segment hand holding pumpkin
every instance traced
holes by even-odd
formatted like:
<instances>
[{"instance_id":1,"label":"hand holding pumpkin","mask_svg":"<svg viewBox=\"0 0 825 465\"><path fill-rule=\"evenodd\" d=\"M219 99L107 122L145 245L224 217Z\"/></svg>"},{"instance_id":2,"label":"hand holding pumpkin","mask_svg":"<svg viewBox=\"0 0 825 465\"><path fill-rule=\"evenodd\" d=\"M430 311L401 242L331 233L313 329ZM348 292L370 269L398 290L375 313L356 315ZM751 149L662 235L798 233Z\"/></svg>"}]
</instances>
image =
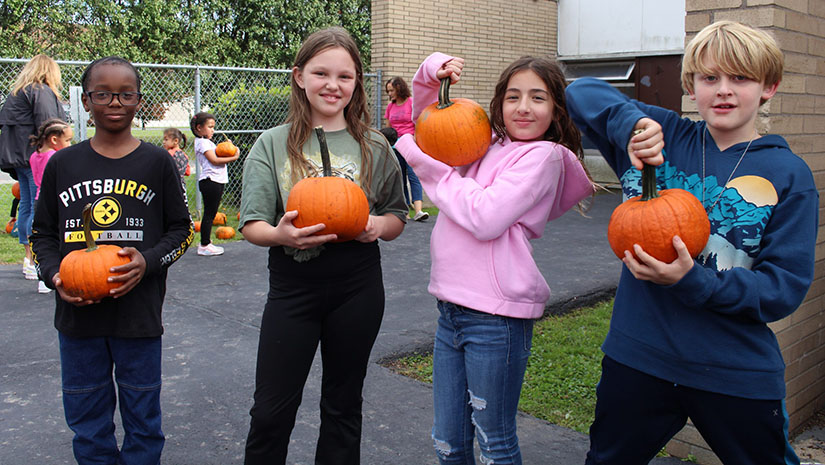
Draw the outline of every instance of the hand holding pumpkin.
<instances>
[{"instance_id":1,"label":"hand holding pumpkin","mask_svg":"<svg viewBox=\"0 0 825 465\"><path fill-rule=\"evenodd\" d=\"M273 232L275 236L274 240L276 244L288 246L302 250L311 248L337 239L337 235L333 234L316 235L324 230L326 226L322 223L300 228L293 225L293 221L297 218L298 214L297 210L291 210L286 212Z\"/></svg>"},{"instance_id":2,"label":"hand holding pumpkin","mask_svg":"<svg viewBox=\"0 0 825 465\"><path fill-rule=\"evenodd\" d=\"M647 118L642 118L637 121L631 136L628 142L627 152L632 165L642 171L644 163L656 166L662 164L664 160L662 152L664 148L664 138L661 125L653 119Z\"/></svg>"},{"instance_id":3,"label":"hand holding pumpkin","mask_svg":"<svg viewBox=\"0 0 825 465\"><path fill-rule=\"evenodd\" d=\"M672 285L681 280L691 269L694 265L694 261L691 257L687 245L677 236L673 236L672 243L678 257L672 263L665 263L646 253L641 246L635 243L633 253L626 251L622 260L634 277L661 285Z\"/></svg>"},{"instance_id":4,"label":"hand holding pumpkin","mask_svg":"<svg viewBox=\"0 0 825 465\"><path fill-rule=\"evenodd\" d=\"M134 288L142 279L145 273L146 267L146 262L141 252L132 247L125 247L118 252L118 255L129 258L131 261L125 264L113 267L109 271L115 274L107 279L111 283L122 283L122 285L112 290L111 297L118 298L126 294Z\"/></svg>"},{"instance_id":5,"label":"hand holding pumpkin","mask_svg":"<svg viewBox=\"0 0 825 465\"><path fill-rule=\"evenodd\" d=\"M455 57L442 65L440 69L436 71L436 76L439 80L450 76L451 84L455 84L460 80L460 76L464 65L464 58Z\"/></svg>"}]
</instances>

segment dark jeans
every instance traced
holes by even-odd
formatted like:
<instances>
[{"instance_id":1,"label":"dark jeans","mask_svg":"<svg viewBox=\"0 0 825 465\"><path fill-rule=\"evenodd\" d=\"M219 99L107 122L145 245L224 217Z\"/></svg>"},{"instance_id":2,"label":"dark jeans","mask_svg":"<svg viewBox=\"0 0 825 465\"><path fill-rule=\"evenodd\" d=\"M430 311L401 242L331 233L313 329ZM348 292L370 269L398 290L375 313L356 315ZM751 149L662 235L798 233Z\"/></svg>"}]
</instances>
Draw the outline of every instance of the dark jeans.
<instances>
[{"instance_id":1,"label":"dark jeans","mask_svg":"<svg viewBox=\"0 0 825 465\"><path fill-rule=\"evenodd\" d=\"M59 333L64 412L68 425L75 434L72 443L75 458L80 465L107 465L120 464L150 465L159 464L165 440L161 427L160 393L161 387L161 337L147 338L118 338L110 337L76 338ZM118 451L114 420L115 404L119 403L124 432L123 444ZM112 378L113 366L117 393Z\"/></svg>"},{"instance_id":2,"label":"dark jeans","mask_svg":"<svg viewBox=\"0 0 825 465\"><path fill-rule=\"evenodd\" d=\"M586 465L646 465L686 423L688 417L717 456L724 464L755 465L788 465L800 463L788 441L788 418L784 399L772 400L745 399L686 387L636 370L605 356L602 362L602 375L597 387L597 402L594 422L590 429L590 447L586 461Z\"/></svg>"},{"instance_id":3,"label":"dark jeans","mask_svg":"<svg viewBox=\"0 0 825 465\"><path fill-rule=\"evenodd\" d=\"M225 184L215 182L207 178L199 181L199 189L202 195L203 203L203 216L201 222L201 238L200 245L205 246L211 243L211 231L215 216L217 214Z\"/></svg>"},{"instance_id":4,"label":"dark jeans","mask_svg":"<svg viewBox=\"0 0 825 465\"><path fill-rule=\"evenodd\" d=\"M320 341L323 371L320 410L321 424L315 459L316 464L341 465L359 464L362 415L362 390L370 353L381 323L384 307L384 290L377 242L366 244L351 241L343 244L327 244L320 256L303 263L296 262L279 247L270 249L270 288L262 319L257 362L254 404L250 412L252 418L246 446L245 464L285 464L291 432L302 397L303 388Z\"/></svg>"}]
</instances>

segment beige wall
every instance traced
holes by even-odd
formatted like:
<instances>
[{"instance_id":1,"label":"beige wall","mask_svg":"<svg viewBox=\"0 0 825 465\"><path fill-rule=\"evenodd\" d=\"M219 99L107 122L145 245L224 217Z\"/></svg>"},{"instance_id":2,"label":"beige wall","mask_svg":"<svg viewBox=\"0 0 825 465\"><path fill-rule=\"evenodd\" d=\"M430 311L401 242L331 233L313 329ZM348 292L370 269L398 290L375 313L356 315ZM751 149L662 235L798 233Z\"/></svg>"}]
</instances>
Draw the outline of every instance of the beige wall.
<instances>
[{"instance_id":1,"label":"beige wall","mask_svg":"<svg viewBox=\"0 0 825 465\"><path fill-rule=\"evenodd\" d=\"M724 19L735 20L768 30L778 39L785 56L785 74L776 96L762 107L759 124L761 132L782 135L788 142L793 152L805 159L812 170L820 193L820 227L818 237L814 281L805 301L791 316L770 325L776 333L786 364L787 407L790 417L789 429L792 433L805 423L815 412L825 408L825 282L825 244L823 240L825 215L823 209L825 179L825 3L821 0L686 0L686 31L688 40L703 27L714 21ZM681 457L693 454L700 463L708 465L721 463L709 450L695 429L688 425L668 446L668 452ZM686 112L695 111L695 107L686 97L683 108Z\"/></svg>"},{"instance_id":2,"label":"beige wall","mask_svg":"<svg viewBox=\"0 0 825 465\"><path fill-rule=\"evenodd\" d=\"M488 110L496 81L505 67L520 56L555 54L557 38L556 23L557 3L549 0L442 0L372 0L372 69L382 69L384 82L392 76L402 76L410 86L415 72L426 57L436 51L464 58L466 62L461 82L450 89L450 97L472 98ZM387 100L385 92L382 99L382 109L386 106ZM507 20L501 19L505 11Z\"/></svg>"}]
</instances>

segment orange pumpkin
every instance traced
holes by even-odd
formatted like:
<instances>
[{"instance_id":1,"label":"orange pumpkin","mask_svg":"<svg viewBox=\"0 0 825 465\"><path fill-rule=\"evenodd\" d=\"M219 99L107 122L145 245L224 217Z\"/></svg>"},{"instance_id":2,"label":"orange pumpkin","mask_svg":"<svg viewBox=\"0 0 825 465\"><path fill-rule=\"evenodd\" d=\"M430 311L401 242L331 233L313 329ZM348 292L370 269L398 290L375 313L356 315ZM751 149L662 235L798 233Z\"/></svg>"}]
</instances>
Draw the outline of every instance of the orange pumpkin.
<instances>
[{"instance_id":1,"label":"orange pumpkin","mask_svg":"<svg viewBox=\"0 0 825 465\"><path fill-rule=\"evenodd\" d=\"M112 267L123 265L130 262L130 258L118 255L121 247L114 245L96 245L91 233L91 204L87 204L83 211L83 229L87 248L70 252L62 259L59 269L59 273L63 289L69 295L87 300L98 301L109 295L110 290L120 287L124 283L118 282L107 282L109 277L115 275L108 270Z\"/></svg>"},{"instance_id":2,"label":"orange pumpkin","mask_svg":"<svg viewBox=\"0 0 825 465\"><path fill-rule=\"evenodd\" d=\"M5 232L9 235L12 231L14 227L16 220L16 218L11 218L7 223L5 227Z\"/></svg>"},{"instance_id":3,"label":"orange pumpkin","mask_svg":"<svg viewBox=\"0 0 825 465\"><path fill-rule=\"evenodd\" d=\"M222 212L218 212L215 216L213 223L215 225L226 225L227 218L226 214Z\"/></svg>"},{"instance_id":4,"label":"orange pumpkin","mask_svg":"<svg viewBox=\"0 0 825 465\"><path fill-rule=\"evenodd\" d=\"M294 227L301 228L323 223L326 228L314 235L337 234L336 243L352 240L364 231L369 217L369 203L363 190L355 183L347 179L333 176L330 163L328 150L323 129L319 127L315 129L320 145L324 176L304 178L293 186L288 196L286 207L287 211L297 210L298 215L293 221Z\"/></svg>"},{"instance_id":5,"label":"orange pumpkin","mask_svg":"<svg viewBox=\"0 0 825 465\"><path fill-rule=\"evenodd\" d=\"M415 139L417 144L423 152L440 161L452 166L459 166L469 164L483 157L487 151L491 142L492 129L488 116L482 107L472 100L460 98L449 100L450 78L443 78L441 82L438 102L430 105L423 110L416 121Z\"/></svg>"},{"instance_id":6,"label":"orange pumpkin","mask_svg":"<svg viewBox=\"0 0 825 465\"><path fill-rule=\"evenodd\" d=\"M666 263L672 263L678 256L672 244L673 235L678 235L686 245L691 256L695 258L704 248L709 238L710 226L708 216L701 203L694 195L683 189L665 189L657 193L655 167L644 164L642 176L642 195L629 199L617 207L612 214L608 226L608 240L613 251L620 259L624 257L624 251L628 250L636 257L632 244L639 244L645 252Z\"/></svg>"},{"instance_id":7,"label":"orange pumpkin","mask_svg":"<svg viewBox=\"0 0 825 465\"><path fill-rule=\"evenodd\" d=\"M200 232L201 228L201 221L199 220L197 220L193 222L194 230L196 232Z\"/></svg>"},{"instance_id":8,"label":"orange pumpkin","mask_svg":"<svg viewBox=\"0 0 825 465\"><path fill-rule=\"evenodd\" d=\"M12 194L14 198L19 199L20 199L20 189L19 182L15 182L12 186Z\"/></svg>"},{"instance_id":9,"label":"orange pumpkin","mask_svg":"<svg viewBox=\"0 0 825 465\"><path fill-rule=\"evenodd\" d=\"M224 239L224 240L233 238L235 236L235 232L234 228L227 226L221 226L216 229L216 237L219 239Z\"/></svg>"},{"instance_id":10,"label":"orange pumpkin","mask_svg":"<svg viewBox=\"0 0 825 465\"><path fill-rule=\"evenodd\" d=\"M227 138L225 134L222 134L226 140L216 145L215 153L219 157L231 157L236 154L237 148L231 141L231 140Z\"/></svg>"}]
</instances>

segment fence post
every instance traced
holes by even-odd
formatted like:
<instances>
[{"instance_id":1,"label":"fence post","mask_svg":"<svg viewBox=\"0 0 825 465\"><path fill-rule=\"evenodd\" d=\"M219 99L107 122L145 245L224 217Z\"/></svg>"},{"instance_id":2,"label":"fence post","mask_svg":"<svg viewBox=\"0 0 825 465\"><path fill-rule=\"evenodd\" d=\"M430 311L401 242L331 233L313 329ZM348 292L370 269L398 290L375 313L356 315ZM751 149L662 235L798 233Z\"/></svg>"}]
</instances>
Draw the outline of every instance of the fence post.
<instances>
[{"instance_id":1,"label":"fence post","mask_svg":"<svg viewBox=\"0 0 825 465\"><path fill-rule=\"evenodd\" d=\"M75 138L79 141L83 141L87 139L87 126L88 114L83 107L81 98L82 92L82 86L70 86L70 112L69 116L73 123L73 129L75 134Z\"/></svg>"},{"instance_id":2,"label":"fence post","mask_svg":"<svg viewBox=\"0 0 825 465\"><path fill-rule=\"evenodd\" d=\"M201 111L201 82L200 67L195 67L194 74L194 105L193 110L195 114ZM195 208L199 215L202 215L202 197L198 185L199 173L200 175L201 168L196 155L195 172L195 183L196 187L195 192ZM197 137L194 133L193 136ZM190 116L194 117L194 114ZM194 139L193 141L193 147L194 145Z\"/></svg>"},{"instance_id":3,"label":"fence post","mask_svg":"<svg viewBox=\"0 0 825 465\"><path fill-rule=\"evenodd\" d=\"M375 102L374 106L375 110L375 128L381 128L382 124L382 118L383 114L381 110L381 98L384 87L381 69L376 69L376 78L377 82L375 86Z\"/></svg>"}]
</instances>

